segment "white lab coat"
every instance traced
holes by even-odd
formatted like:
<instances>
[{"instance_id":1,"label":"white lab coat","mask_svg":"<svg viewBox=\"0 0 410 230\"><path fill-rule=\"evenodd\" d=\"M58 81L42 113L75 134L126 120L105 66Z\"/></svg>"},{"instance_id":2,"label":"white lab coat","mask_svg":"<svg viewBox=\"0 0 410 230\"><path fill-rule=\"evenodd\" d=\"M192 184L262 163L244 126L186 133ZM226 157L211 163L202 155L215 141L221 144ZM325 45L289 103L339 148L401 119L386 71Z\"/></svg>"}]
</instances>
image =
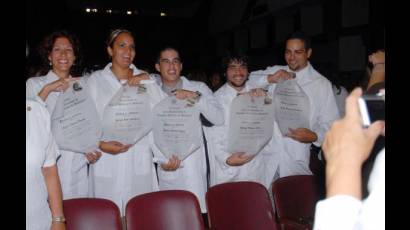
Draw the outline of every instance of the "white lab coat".
<instances>
[{"instance_id":1,"label":"white lab coat","mask_svg":"<svg viewBox=\"0 0 410 230\"><path fill-rule=\"evenodd\" d=\"M189 156L182 162L183 166L174 171L165 171L159 165L158 172L159 186L160 190L169 190L176 189L187 190L195 194L199 201L202 213L206 213L205 194L207 190L206 177L206 164L205 151L203 141L201 137L201 147ZM215 125L222 125L224 121L222 108L213 95L212 92L206 84L202 82L188 80L184 77L181 77L182 81L182 88L191 91L199 91L202 95L198 103L200 112L209 121ZM168 161L158 148L155 148L154 154L158 162L166 162ZM162 84L160 79L156 79L160 86ZM198 136L202 137L202 130L198 130L201 134Z\"/></svg>"},{"instance_id":2,"label":"white lab coat","mask_svg":"<svg viewBox=\"0 0 410 230\"><path fill-rule=\"evenodd\" d=\"M354 197L347 195L337 195L321 201L316 204L314 230L325 230L329 229L336 230L385 230L385 148L378 155L372 170L369 181L368 186L370 192L368 197L362 201L361 201Z\"/></svg>"},{"instance_id":3,"label":"white lab coat","mask_svg":"<svg viewBox=\"0 0 410 230\"><path fill-rule=\"evenodd\" d=\"M268 190L273 180L276 171L278 167L278 154L275 150L274 138L272 138L256 157L249 162L241 166L230 166L226 163L226 159L232 154L227 152L228 137L228 133L230 121L230 107L233 100L237 95L237 91L226 82L222 87L217 90L214 95L221 104L224 110L224 115L225 123L221 126L215 126L208 128L206 133L207 137L209 153L212 163L211 184L214 185L222 183L238 181L253 181L263 184ZM242 92L246 92L250 90L247 84L246 85ZM274 125L272 122L272 130Z\"/></svg>"},{"instance_id":4,"label":"white lab coat","mask_svg":"<svg viewBox=\"0 0 410 230\"><path fill-rule=\"evenodd\" d=\"M310 125L309 129L316 133L319 138L313 144L317 146L321 146L324 139L325 134L333 122L340 117L333 93L331 83L319 73L309 63L306 67L296 73L296 81L308 96L310 104ZM310 143L306 144L281 135L281 133L275 121L274 136L278 144L277 149L280 153L279 176L282 177L293 175L311 175L312 173L309 167L310 153ZM272 74L281 69L289 71L288 66L273 66L263 70L252 72L249 77L249 82L251 88L268 87L269 93L273 95L276 84L269 84L267 80L268 74Z\"/></svg>"},{"instance_id":5,"label":"white lab coat","mask_svg":"<svg viewBox=\"0 0 410 230\"><path fill-rule=\"evenodd\" d=\"M116 203L121 211L121 215L125 216L125 208L128 201L134 196L158 190L158 184L153 161L153 157L151 149L150 133L139 141L126 152L115 155L103 152L101 158L90 167L91 182L94 186L93 197L109 199ZM112 65L110 62L104 69L95 72L91 74L87 81L92 97L95 102L98 113L102 120L104 109L121 86L121 84L110 69ZM147 91L150 96L150 100L151 107L161 100L165 95L154 81L156 80L146 80L140 83L146 83ZM131 65L134 75L142 73L133 65Z\"/></svg>"},{"instance_id":6,"label":"white lab coat","mask_svg":"<svg viewBox=\"0 0 410 230\"><path fill-rule=\"evenodd\" d=\"M44 106L39 102L32 100L26 100L26 230L41 230L50 229L51 223L51 213L49 205L47 201L48 195L45 179L42 173L42 167L50 167L56 164L56 157L58 150L55 142L51 133L50 124L50 115Z\"/></svg>"},{"instance_id":7,"label":"white lab coat","mask_svg":"<svg viewBox=\"0 0 410 230\"><path fill-rule=\"evenodd\" d=\"M61 155L57 161L58 171L63 193L63 199L67 199L84 197L88 197L88 181L87 164L88 162L84 153L77 153L60 149ZM59 78L54 72L50 70L47 75L38 77L29 78L26 83L26 97L42 101L42 99L38 97L38 94L45 85L59 79ZM56 104L60 92L51 92L45 101L47 110L52 114Z\"/></svg>"}]
</instances>

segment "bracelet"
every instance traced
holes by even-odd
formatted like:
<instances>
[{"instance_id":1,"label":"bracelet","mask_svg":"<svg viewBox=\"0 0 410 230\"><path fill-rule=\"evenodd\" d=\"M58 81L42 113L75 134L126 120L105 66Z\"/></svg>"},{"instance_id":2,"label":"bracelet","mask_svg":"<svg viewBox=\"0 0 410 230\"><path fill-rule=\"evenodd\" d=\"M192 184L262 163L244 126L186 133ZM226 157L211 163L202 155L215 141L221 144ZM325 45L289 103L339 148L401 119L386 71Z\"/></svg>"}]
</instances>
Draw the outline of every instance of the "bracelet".
<instances>
[{"instance_id":1,"label":"bracelet","mask_svg":"<svg viewBox=\"0 0 410 230\"><path fill-rule=\"evenodd\" d=\"M55 216L57 217L52 217L52 222L58 222L65 223L66 221L65 217L63 216Z\"/></svg>"}]
</instances>

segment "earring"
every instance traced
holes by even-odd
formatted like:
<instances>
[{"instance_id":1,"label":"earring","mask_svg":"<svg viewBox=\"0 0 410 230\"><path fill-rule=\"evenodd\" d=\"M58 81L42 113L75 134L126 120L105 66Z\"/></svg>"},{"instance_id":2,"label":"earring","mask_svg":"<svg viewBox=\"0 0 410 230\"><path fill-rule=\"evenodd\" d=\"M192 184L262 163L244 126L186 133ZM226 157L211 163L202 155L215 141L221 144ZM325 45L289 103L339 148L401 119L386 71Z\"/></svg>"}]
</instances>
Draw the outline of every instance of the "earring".
<instances>
[{"instance_id":1,"label":"earring","mask_svg":"<svg viewBox=\"0 0 410 230\"><path fill-rule=\"evenodd\" d=\"M50 66L52 66L52 62L50 60L49 65Z\"/></svg>"}]
</instances>

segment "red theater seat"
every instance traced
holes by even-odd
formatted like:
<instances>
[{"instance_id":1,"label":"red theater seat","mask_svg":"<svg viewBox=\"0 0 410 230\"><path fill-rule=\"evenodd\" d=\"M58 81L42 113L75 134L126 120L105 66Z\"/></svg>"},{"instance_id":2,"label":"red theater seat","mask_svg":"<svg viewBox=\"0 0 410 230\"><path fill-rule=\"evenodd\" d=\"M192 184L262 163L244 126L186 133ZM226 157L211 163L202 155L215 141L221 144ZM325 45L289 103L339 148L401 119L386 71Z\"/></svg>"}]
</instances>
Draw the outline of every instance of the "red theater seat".
<instances>
[{"instance_id":1,"label":"red theater seat","mask_svg":"<svg viewBox=\"0 0 410 230\"><path fill-rule=\"evenodd\" d=\"M164 190L166 191L161 191L149 193L137 196L133 198L127 203L126 210L126 220L127 230L204 230L204 225L198 201L195 195L191 192L180 190Z\"/></svg>"},{"instance_id":2,"label":"red theater seat","mask_svg":"<svg viewBox=\"0 0 410 230\"><path fill-rule=\"evenodd\" d=\"M66 220L66 230L121 230L121 224L120 213L119 209L116 204L109 200L96 198L77 198L75 199L69 199L63 201L63 207Z\"/></svg>"},{"instance_id":3,"label":"red theater seat","mask_svg":"<svg viewBox=\"0 0 410 230\"><path fill-rule=\"evenodd\" d=\"M279 229L277 225L271 202L266 188L261 184L253 182L231 182L214 186L209 189L206 195L206 200L208 211L209 222L211 229L222 230L275 230Z\"/></svg>"}]
</instances>

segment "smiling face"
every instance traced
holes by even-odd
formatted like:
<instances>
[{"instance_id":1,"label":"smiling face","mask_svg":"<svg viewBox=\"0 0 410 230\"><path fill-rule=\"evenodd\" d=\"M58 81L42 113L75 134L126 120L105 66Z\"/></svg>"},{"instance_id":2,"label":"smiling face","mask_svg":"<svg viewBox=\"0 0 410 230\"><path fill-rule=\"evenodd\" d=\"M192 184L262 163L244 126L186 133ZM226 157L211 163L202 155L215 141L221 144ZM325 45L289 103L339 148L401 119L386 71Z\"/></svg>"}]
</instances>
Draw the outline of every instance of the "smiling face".
<instances>
[{"instance_id":1,"label":"smiling face","mask_svg":"<svg viewBox=\"0 0 410 230\"><path fill-rule=\"evenodd\" d=\"M180 76L182 69L182 63L180 59L179 55L177 51L173 49L167 49L163 51L162 51L160 55L159 61L160 62L155 65L156 70L161 73L161 78L164 84L169 85L173 85L177 83L180 78Z\"/></svg>"},{"instance_id":2,"label":"smiling face","mask_svg":"<svg viewBox=\"0 0 410 230\"><path fill-rule=\"evenodd\" d=\"M128 33L123 32L118 35L115 39L111 46L108 47L107 50L112 59L112 62L113 66L117 66L121 68L129 68L133 61L135 56L135 45L133 37Z\"/></svg>"},{"instance_id":3,"label":"smiling face","mask_svg":"<svg viewBox=\"0 0 410 230\"><path fill-rule=\"evenodd\" d=\"M229 84L236 89L240 91L244 86L249 74L247 66L243 63L236 60L233 60L228 64L226 72L228 84Z\"/></svg>"},{"instance_id":4,"label":"smiling face","mask_svg":"<svg viewBox=\"0 0 410 230\"><path fill-rule=\"evenodd\" d=\"M306 50L305 45L303 41L299 39L291 39L287 41L286 46L285 55L285 59L290 69L294 71L298 71L306 67L308 63L308 59L310 58L312 50L310 49Z\"/></svg>"},{"instance_id":5,"label":"smiling face","mask_svg":"<svg viewBox=\"0 0 410 230\"><path fill-rule=\"evenodd\" d=\"M53 71L58 74L61 73L69 73L70 70L76 58L74 54L74 51L73 46L68 39L69 38L64 37L60 37L55 40L52 49L48 56L48 59L52 65Z\"/></svg>"}]
</instances>

